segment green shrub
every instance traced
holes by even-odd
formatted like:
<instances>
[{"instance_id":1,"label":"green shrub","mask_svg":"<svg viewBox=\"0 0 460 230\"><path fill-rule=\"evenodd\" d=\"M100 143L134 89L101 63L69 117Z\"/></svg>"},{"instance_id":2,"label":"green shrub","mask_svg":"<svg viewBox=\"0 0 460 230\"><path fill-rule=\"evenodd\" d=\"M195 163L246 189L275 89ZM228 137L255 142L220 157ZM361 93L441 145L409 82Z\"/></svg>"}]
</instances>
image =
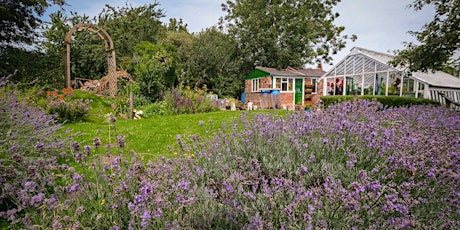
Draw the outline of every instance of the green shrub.
<instances>
[{"instance_id":1,"label":"green shrub","mask_svg":"<svg viewBox=\"0 0 460 230\"><path fill-rule=\"evenodd\" d=\"M439 105L440 103L435 101L423 98L404 97L394 96L379 96L369 95L357 96L349 95L345 96L339 95L341 96L321 96L321 100L325 108L333 104L336 104L342 102L348 101L352 101L356 98L357 99L362 99L371 101L375 100L379 102L385 106L392 107L398 107L416 105L429 105L427 104Z\"/></svg>"},{"instance_id":2,"label":"green shrub","mask_svg":"<svg viewBox=\"0 0 460 230\"><path fill-rule=\"evenodd\" d=\"M146 118L156 116L164 116L168 115L168 110L166 102L162 101L164 102L158 102L152 103L143 107L141 107L142 112L143 110L143 114L142 116Z\"/></svg>"},{"instance_id":3,"label":"green shrub","mask_svg":"<svg viewBox=\"0 0 460 230\"><path fill-rule=\"evenodd\" d=\"M57 99L58 100L51 100L48 106L48 112L51 114L57 114L58 121L63 122L71 122L84 120L89 112L89 105L91 102L91 100L87 100L79 99L70 101L66 101Z\"/></svg>"},{"instance_id":4,"label":"green shrub","mask_svg":"<svg viewBox=\"0 0 460 230\"><path fill-rule=\"evenodd\" d=\"M215 103L211 101L206 99L206 91L199 89L190 90L189 88L183 89L174 88L170 91L166 92L164 97L164 101L166 104L166 108L170 111L169 114L182 114L205 113L220 110Z\"/></svg>"}]
</instances>

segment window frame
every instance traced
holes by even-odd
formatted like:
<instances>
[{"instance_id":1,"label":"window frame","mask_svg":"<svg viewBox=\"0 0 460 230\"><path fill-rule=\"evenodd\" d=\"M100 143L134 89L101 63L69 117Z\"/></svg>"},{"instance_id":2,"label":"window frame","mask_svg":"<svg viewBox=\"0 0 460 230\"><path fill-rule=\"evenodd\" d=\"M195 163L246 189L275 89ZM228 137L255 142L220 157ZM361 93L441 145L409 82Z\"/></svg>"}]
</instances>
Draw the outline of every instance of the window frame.
<instances>
[{"instance_id":1,"label":"window frame","mask_svg":"<svg viewBox=\"0 0 460 230\"><path fill-rule=\"evenodd\" d=\"M260 78L255 78L257 79L252 79L251 84L251 92L260 92L260 85L261 81Z\"/></svg>"},{"instance_id":2,"label":"window frame","mask_svg":"<svg viewBox=\"0 0 460 230\"><path fill-rule=\"evenodd\" d=\"M279 89L280 89L281 92L294 92L294 78L290 77L275 77L274 82L274 88ZM286 90L283 90L283 85L287 86L286 87Z\"/></svg>"},{"instance_id":3,"label":"window frame","mask_svg":"<svg viewBox=\"0 0 460 230\"><path fill-rule=\"evenodd\" d=\"M311 82L313 86L312 93L310 94L317 94L318 92L318 79L320 78L311 78ZM314 80L314 85L313 83Z\"/></svg>"}]
</instances>

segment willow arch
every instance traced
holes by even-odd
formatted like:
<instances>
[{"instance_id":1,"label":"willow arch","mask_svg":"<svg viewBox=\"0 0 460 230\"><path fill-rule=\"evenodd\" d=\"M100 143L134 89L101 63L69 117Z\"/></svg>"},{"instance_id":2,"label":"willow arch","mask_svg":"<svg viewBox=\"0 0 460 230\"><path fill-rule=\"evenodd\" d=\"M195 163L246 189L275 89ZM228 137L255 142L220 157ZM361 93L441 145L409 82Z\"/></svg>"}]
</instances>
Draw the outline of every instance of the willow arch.
<instances>
[{"instance_id":1,"label":"willow arch","mask_svg":"<svg viewBox=\"0 0 460 230\"><path fill-rule=\"evenodd\" d=\"M75 26L68 31L64 39L66 47L65 52L65 73L66 83L67 87L71 87L70 57L70 47L72 34L77 31L83 30L87 30L91 32L96 33L103 42L104 42L105 50L107 54L108 67L109 83L110 96L115 96L118 90L116 74L115 75L116 69L116 58L114 45L112 40L109 34L105 30L98 26L94 24L88 23L80 23Z\"/></svg>"}]
</instances>

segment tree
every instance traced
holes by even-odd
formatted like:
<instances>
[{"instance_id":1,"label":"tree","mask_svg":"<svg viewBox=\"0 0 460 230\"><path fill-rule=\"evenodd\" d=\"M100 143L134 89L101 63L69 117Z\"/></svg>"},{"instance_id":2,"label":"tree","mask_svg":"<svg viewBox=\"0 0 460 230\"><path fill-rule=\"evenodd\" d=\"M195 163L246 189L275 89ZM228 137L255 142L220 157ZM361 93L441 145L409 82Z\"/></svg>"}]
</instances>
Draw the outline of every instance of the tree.
<instances>
[{"instance_id":1,"label":"tree","mask_svg":"<svg viewBox=\"0 0 460 230\"><path fill-rule=\"evenodd\" d=\"M336 5L340 0L257 0L227 0L226 4L222 4L222 9L228 13L221 21L220 25L228 27L228 32L237 40L244 59L251 65L260 65L269 67L282 68L289 66L300 67L307 63L324 61L329 62L333 59L329 56L345 47L345 41L349 36L340 36L345 27L333 25L334 20L340 15L332 12L332 7ZM352 35L352 39L357 38Z\"/></svg>"},{"instance_id":2,"label":"tree","mask_svg":"<svg viewBox=\"0 0 460 230\"><path fill-rule=\"evenodd\" d=\"M460 2L457 0L415 0L408 6L415 10L419 10L428 5L434 5L435 9L435 14L433 20L425 25L421 31L416 32L410 31L411 34L416 37L420 44L418 45L412 42L406 43L406 49L401 51L397 51L397 57L391 62L395 65L404 65L411 71L446 70L455 75L459 74L460 59L458 55L459 50L460 28Z\"/></svg>"},{"instance_id":3,"label":"tree","mask_svg":"<svg viewBox=\"0 0 460 230\"><path fill-rule=\"evenodd\" d=\"M133 66L135 78L134 80L139 84L141 92L144 96L149 97L152 101L160 99L162 93L165 89L174 87L175 79L173 66L175 57L176 50L175 47L170 44L158 44L156 45L146 41L140 43L134 47L136 53L135 54Z\"/></svg>"},{"instance_id":4,"label":"tree","mask_svg":"<svg viewBox=\"0 0 460 230\"><path fill-rule=\"evenodd\" d=\"M116 47L117 52L117 56L121 58L126 57L131 57L134 51L134 47L142 41L147 41L155 44L156 43L165 37L165 28L160 20L164 15L163 10L158 8L160 3L155 2L155 3L137 7L133 7L127 4L123 7L117 7L117 8L107 5L99 15L98 18L98 25L106 30L110 35Z\"/></svg>"},{"instance_id":5,"label":"tree","mask_svg":"<svg viewBox=\"0 0 460 230\"><path fill-rule=\"evenodd\" d=\"M46 9L52 5L57 5L61 6L65 4L65 0L2 0L0 3L0 46L2 46L17 43L15 44L21 43L32 44L33 40L37 34L36 29L40 26L42 22L40 18L44 13Z\"/></svg>"},{"instance_id":6,"label":"tree","mask_svg":"<svg viewBox=\"0 0 460 230\"><path fill-rule=\"evenodd\" d=\"M188 76L184 83L193 87L201 87L206 84L207 88L220 96L229 96L236 97L240 92L243 85L243 79L239 77L239 60L238 45L232 37L212 27L205 30L197 34L196 35L190 48L186 62L190 71Z\"/></svg>"},{"instance_id":7,"label":"tree","mask_svg":"<svg viewBox=\"0 0 460 230\"><path fill-rule=\"evenodd\" d=\"M107 58L103 41L95 33L85 30L73 33L71 47L71 70L72 76L91 79L99 79L107 73ZM82 16L72 11L70 17L62 13L62 11L58 11L49 15L52 21L44 25L42 34L44 39L38 47L42 52L46 53L47 57L54 63L50 70L50 77L61 79L62 83L64 80L64 63L63 59L65 44L63 39L72 27L80 23L95 23L95 19L91 19L84 15Z\"/></svg>"}]
</instances>

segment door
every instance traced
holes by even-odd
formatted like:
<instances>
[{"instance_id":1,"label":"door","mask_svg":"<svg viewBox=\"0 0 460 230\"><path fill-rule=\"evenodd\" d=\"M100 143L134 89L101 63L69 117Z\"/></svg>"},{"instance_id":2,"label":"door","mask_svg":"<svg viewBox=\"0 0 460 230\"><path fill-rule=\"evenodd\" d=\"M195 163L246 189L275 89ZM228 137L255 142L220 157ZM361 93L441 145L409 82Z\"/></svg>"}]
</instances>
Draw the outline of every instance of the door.
<instances>
[{"instance_id":1,"label":"door","mask_svg":"<svg viewBox=\"0 0 460 230\"><path fill-rule=\"evenodd\" d=\"M304 104L302 103L303 89L303 79L295 79L295 104Z\"/></svg>"}]
</instances>

